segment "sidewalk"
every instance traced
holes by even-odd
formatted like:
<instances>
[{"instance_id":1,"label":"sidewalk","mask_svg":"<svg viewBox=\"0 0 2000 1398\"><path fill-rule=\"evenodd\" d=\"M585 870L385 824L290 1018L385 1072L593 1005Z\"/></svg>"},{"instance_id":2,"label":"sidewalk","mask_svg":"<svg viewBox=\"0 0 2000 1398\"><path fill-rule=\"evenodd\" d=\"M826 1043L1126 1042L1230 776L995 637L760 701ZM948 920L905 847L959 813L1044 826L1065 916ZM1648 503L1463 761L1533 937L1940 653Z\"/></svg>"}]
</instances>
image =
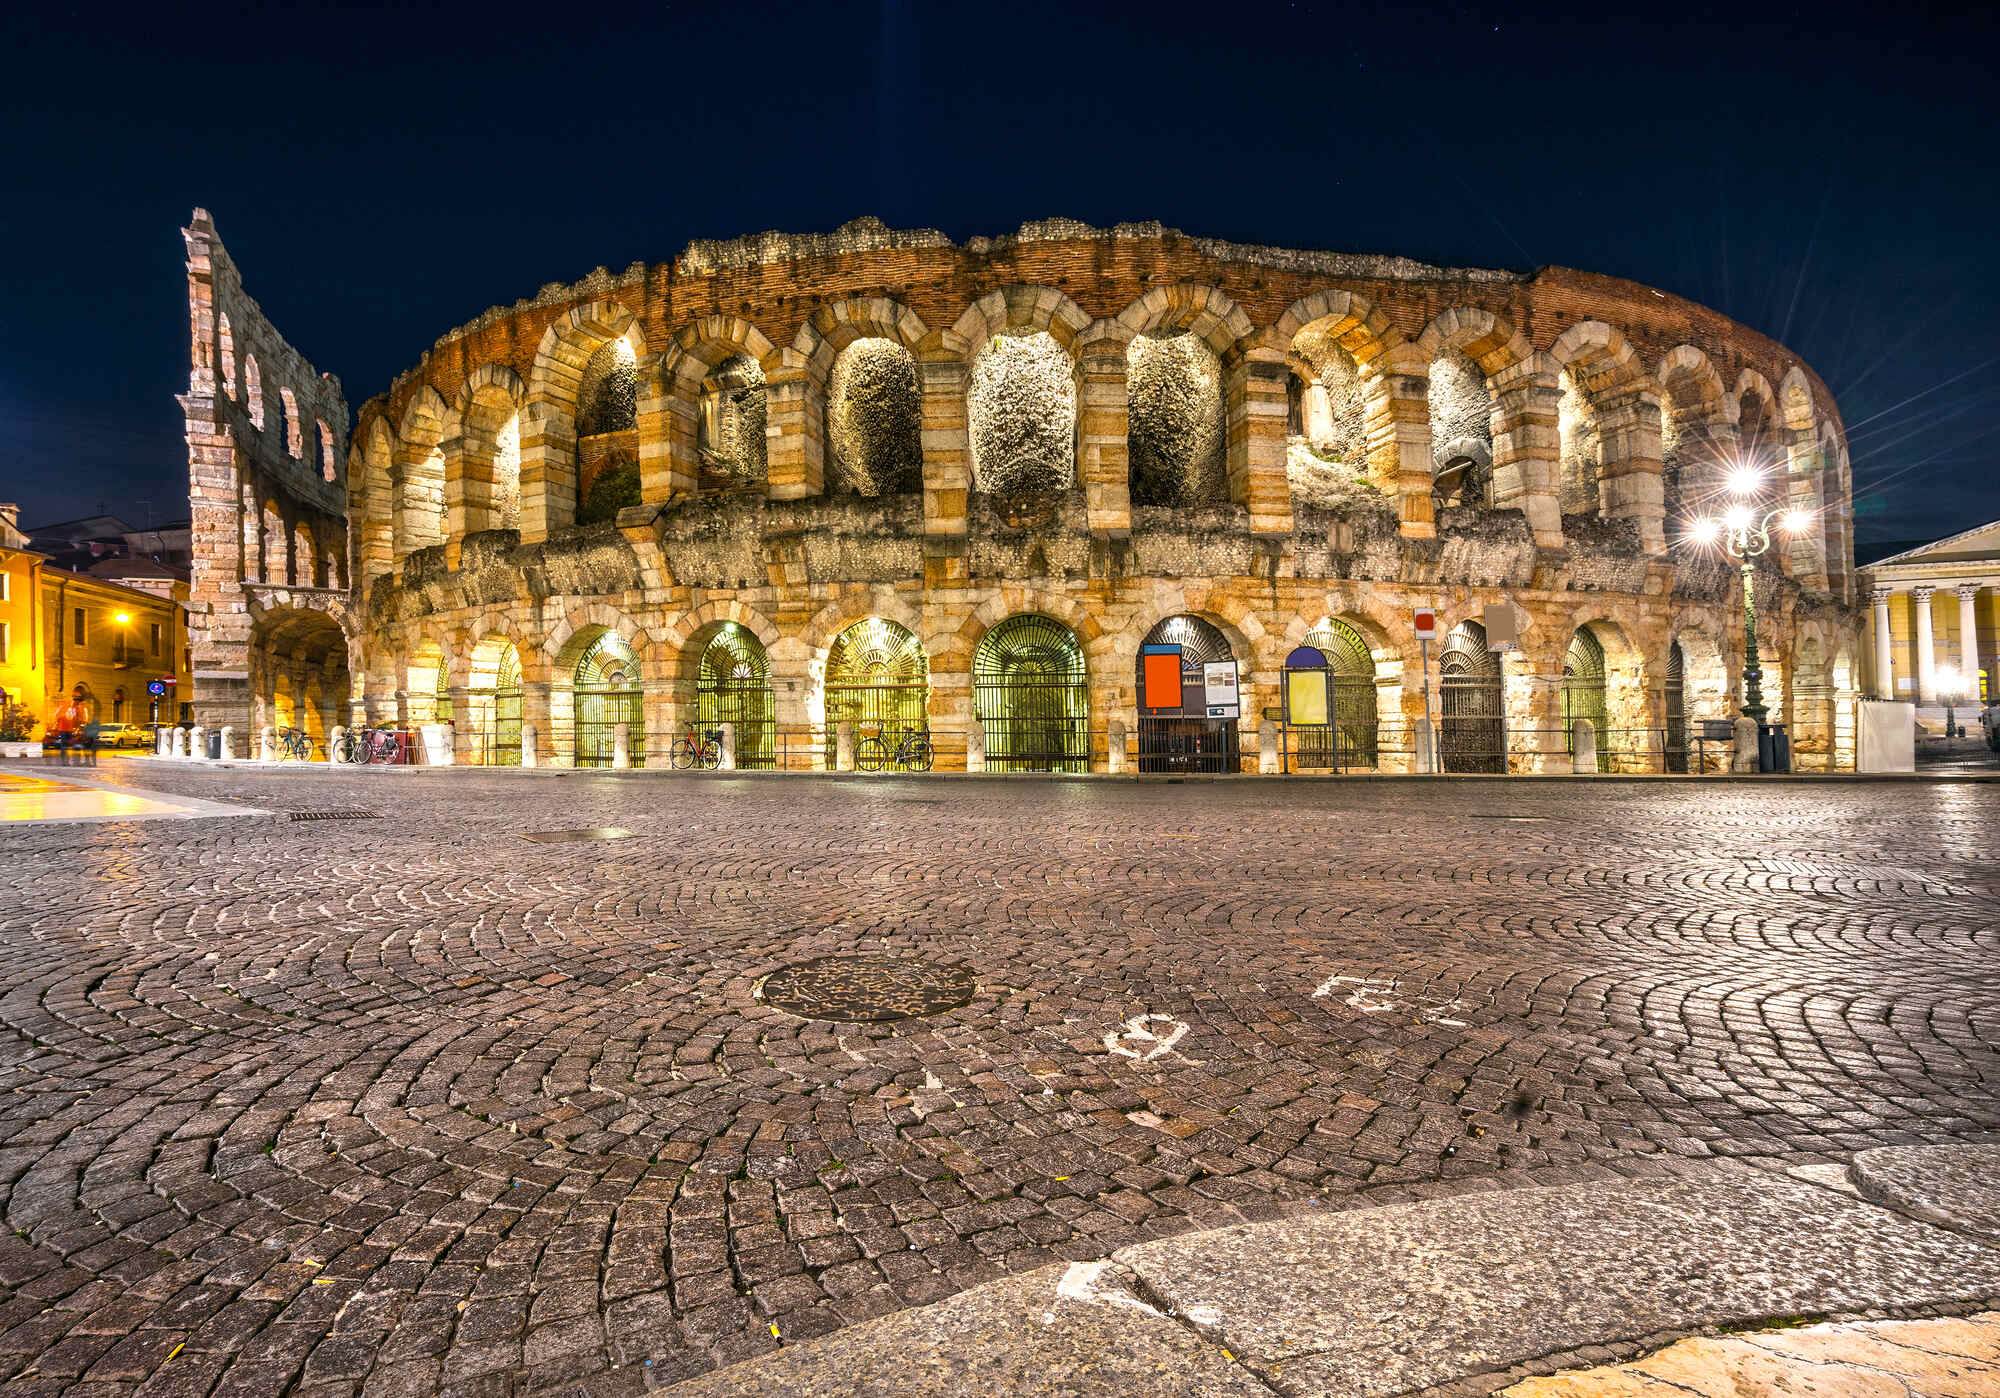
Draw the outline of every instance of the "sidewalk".
<instances>
[{"instance_id":1,"label":"sidewalk","mask_svg":"<svg viewBox=\"0 0 2000 1398\"><path fill-rule=\"evenodd\" d=\"M1650 1398L1671 1393L1994 1393L2000 1324L1982 1313L2000 1308L2000 1145L1872 1150L1848 1167L1809 1167L1785 1177L1722 1161L1679 1178L1508 1191L1232 1227L1123 1249L1104 1261L1038 1269L914 1311L899 1313L672 1386L674 1398L1015 1395L1145 1395L1150 1398L1294 1395L1356 1398L1509 1392L1517 1398ZM1914 1331L1832 1324L1753 1334L1770 1325L1943 1312L1974 1317ZM1923 1385L1897 1385L1887 1361L1930 1376ZM1675 1342L1722 1331L1747 1332L1734 1339ZM1539 1378L1612 1360L1613 1367ZM1782 1386L1803 1374L1817 1387Z\"/></svg>"}]
</instances>

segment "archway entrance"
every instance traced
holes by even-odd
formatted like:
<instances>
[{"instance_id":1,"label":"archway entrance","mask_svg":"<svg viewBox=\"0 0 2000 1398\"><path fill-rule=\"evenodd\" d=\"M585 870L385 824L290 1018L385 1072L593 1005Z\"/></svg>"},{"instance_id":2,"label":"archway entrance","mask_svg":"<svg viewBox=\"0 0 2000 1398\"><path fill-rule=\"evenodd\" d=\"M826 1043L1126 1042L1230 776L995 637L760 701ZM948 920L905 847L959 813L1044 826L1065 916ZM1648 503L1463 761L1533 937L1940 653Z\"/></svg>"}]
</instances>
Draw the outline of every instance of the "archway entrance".
<instances>
[{"instance_id":1,"label":"archway entrance","mask_svg":"<svg viewBox=\"0 0 2000 1398\"><path fill-rule=\"evenodd\" d=\"M983 636L973 657L974 706L985 738L985 759L988 770L1086 772L1089 766L1088 689L1085 661L1079 641L1069 629L1045 615L1025 614L1008 618Z\"/></svg>"},{"instance_id":2,"label":"archway entrance","mask_svg":"<svg viewBox=\"0 0 2000 1398\"><path fill-rule=\"evenodd\" d=\"M489 637L475 647L467 689L467 721L470 725L470 740L466 748L471 765L519 766L521 758L522 697L520 660L515 646L503 638Z\"/></svg>"},{"instance_id":3,"label":"archway entrance","mask_svg":"<svg viewBox=\"0 0 2000 1398\"><path fill-rule=\"evenodd\" d=\"M1241 768L1237 717L1208 717L1204 666L1235 659L1227 640L1215 626L1200 617L1184 614L1163 619L1143 639L1137 665L1139 764L1141 772L1231 773Z\"/></svg>"},{"instance_id":4,"label":"archway entrance","mask_svg":"<svg viewBox=\"0 0 2000 1398\"><path fill-rule=\"evenodd\" d=\"M1665 759L1669 773L1686 773L1688 769L1688 739L1685 656L1677 639L1670 645L1663 688L1665 720Z\"/></svg>"},{"instance_id":5,"label":"archway entrance","mask_svg":"<svg viewBox=\"0 0 2000 1398\"><path fill-rule=\"evenodd\" d=\"M1448 772L1503 774L1508 771L1500 657L1488 649L1485 629L1478 622L1464 621L1448 635L1439 659L1441 697L1440 749L1443 769Z\"/></svg>"},{"instance_id":6,"label":"archway entrance","mask_svg":"<svg viewBox=\"0 0 2000 1398\"><path fill-rule=\"evenodd\" d=\"M1611 771L1608 726L1607 664L1603 646L1587 628L1580 628L1574 635L1564 658L1562 691L1562 720L1565 751L1574 757L1575 723L1586 718L1592 723L1595 734L1597 771Z\"/></svg>"},{"instance_id":7,"label":"archway entrance","mask_svg":"<svg viewBox=\"0 0 2000 1398\"><path fill-rule=\"evenodd\" d=\"M775 704L765 649L755 635L738 623L724 623L703 648L697 674L696 718L704 730L725 722L736 724L736 759L739 769L768 769L774 766L776 743Z\"/></svg>"},{"instance_id":8,"label":"archway entrance","mask_svg":"<svg viewBox=\"0 0 2000 1398\"><path fill-rule=\"evenodd\" d=\"M1359 632L1345 622L1330 619L1314 629L1286 658L1283 674L1287 752L1292 770L1344 770L1351 767L1374 768L1378 757L1378 727L1376 677L1370 646Z\"/></svg>"},{"instance_id":9,"label":"archway entrance","mask_svg":"<svg viewBox=\"0 0 2000 1398\"><path fill-rule=\"evenodd\" d=\"M294 607L260 612L253 623L250 644L250 668L256 703L255 724L298 729L307 735L315 759L323 758L330 726L339 723L350 694L347 640L341 625L330 614L314 608Z\"/></svg>"},{"instance_id":10,"label":"archway entrance","mask_svg":"<svg viewBox=\"0 0 2000 1398\"><path fill-rule=\"evenodd\" d=\"M927 730L928 660L920 640L906 628L885 618L869 617L848 627L836 638L828 653L824 691L826 720L825 755L827 768L834 767L839 724L854 723L857 740L879 730L893 751L896 735L909 730Z\"/></svg>"},{"instance_id":11,"label":"archway entrance","mask_svg":"<svg viewBox=\"0 0 2000 1398\"><path fill-rule=\"evenodd\" d=\"M606 630L589 643L573 670L573 705L576 767L610 767L613 761L617 725L627 725L631 765L644 766L644 718L642 678L638 659L629 646L616 632Z\"/></svg>"}]
</instances>

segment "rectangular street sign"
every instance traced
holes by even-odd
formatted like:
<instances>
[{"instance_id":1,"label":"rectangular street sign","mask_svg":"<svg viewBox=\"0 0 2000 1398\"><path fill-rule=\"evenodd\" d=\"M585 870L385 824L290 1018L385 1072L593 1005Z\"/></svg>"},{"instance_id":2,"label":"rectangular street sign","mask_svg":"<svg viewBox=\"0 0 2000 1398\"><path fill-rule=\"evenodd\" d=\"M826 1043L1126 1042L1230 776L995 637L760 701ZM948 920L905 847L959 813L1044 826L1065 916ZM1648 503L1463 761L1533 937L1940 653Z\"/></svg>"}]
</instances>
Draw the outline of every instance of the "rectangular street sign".
<instances>
[{"instance_id":1,"label":"rectangular street sign","mask_svg":"<svg viewBox=\"0 0 2000 1398\"><path fill-rule=\"evenodd\" d=\"M1425 641L1435 640L1436 636L1436 618L1435 609L1428 607L1419 607L1414 610L1415 635L1417 639Z\"/></svg>"},{"instance_id":2,"label":"rectangular street sign","mask_svg":"<svg viewBox=\"0 0 2000 1398\"><path fill-rule=\"evenodd\" d=\"M1240 700L1237 663L1233 661L1207 662L1203 667L1203 683L1207 716L1213 718L1235 718L1240 716Z\"/></svg>"}]
</instances>

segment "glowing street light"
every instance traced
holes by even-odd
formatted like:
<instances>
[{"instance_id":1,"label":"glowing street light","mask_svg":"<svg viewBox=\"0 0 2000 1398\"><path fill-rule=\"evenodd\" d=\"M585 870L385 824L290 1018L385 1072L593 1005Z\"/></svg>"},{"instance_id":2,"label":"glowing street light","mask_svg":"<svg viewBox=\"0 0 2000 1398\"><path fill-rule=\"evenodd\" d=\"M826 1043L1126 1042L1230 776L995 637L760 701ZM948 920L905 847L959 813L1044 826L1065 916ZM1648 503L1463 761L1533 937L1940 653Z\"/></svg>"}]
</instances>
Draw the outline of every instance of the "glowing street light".
<instances>
[{"instance_id":1,"label":"glowing street light","mask_svg":"<svg viewBox=\"0 0 2000 1398\"><path fill-rule=\"evenodd\" d=\"M1962 731L1955 723L1955 705L1963 692L1960 673L1956 667L1947 665L1936 671L1934 678L1934 686L1937 697L1943 701L1946 711L1946 739L1962 736Z\"/></svg>"},{"instance_id":2,"label":"glowing street light","mask_svg":"<svg viewBox=\"0 0 2000 1398\"><path fill-rule=\"evenodd\" d=\"M1763 483L1762 473L1750 467L1740 467L1729 473L1728 489L1740 499L1718 518L1703 517L1690 522L1688 539L1705 546L1720 543L1723 549L1740 563L1745 615L1744 715L1762 726L1768 710L1761 695L1761 672L1757 644L1753 578L1754 560L1769 550L1774 520L1785 533L1796 535L1804 532L1813 524L1810 512L1794 509L1773 510L1759 518L1752 506L1741 502L1741 497L1754 495Z\"/></svg>"}]
</instances>

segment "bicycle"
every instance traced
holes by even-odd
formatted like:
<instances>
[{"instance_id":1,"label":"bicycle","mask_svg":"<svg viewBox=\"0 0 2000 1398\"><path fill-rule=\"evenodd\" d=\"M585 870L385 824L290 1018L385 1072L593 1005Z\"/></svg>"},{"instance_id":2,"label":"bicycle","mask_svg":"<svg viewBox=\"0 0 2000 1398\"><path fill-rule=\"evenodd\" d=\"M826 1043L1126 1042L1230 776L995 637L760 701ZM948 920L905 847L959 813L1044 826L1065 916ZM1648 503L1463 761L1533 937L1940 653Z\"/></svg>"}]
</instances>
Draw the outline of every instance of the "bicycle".
<instances>
[{"instance_id":1,"label":"bicycle","mask_svg":"<svg viewBox=\"0 0 2000 1398\"><path fill-rule=\"evenodd\" d=\"M360 728L347 732L342 739L340 761L355 765L399 765L405 761L406 745L402 735L395 730L384 728Z\"/></svg>"},{"instance_id":2,"label":"bicycle","mask_svg":"<svg viewBox=\"0 0 2000 1398\"><path fill-rule=\"evenodd\" d=\"M279 761L291 760L310 761L312 752L312 739L303 729L280 727L277 731Z\"/></svg>"},{"instance_id":3,"label":"bicycle","mask_svg":"<svg viewBox=\"0 0 2000 1398\"><path fill-rule=\"evenodd\" d=\"M673 744L670 754L671 765L676 771L693 769L714 770L719 769L722 755L719 730L700 731L694 723L685 724L686 734Z\"/></svg>"},{"instance_id":4,"label":"bicycle","mask_svg":"<svg viewBox=\"0 0 2000 1398\"><path fill-rule=\"evenodd\" d=\"M861 740L856 757L857 766L864 772L877 772L893 764L905 771L926 772L931 769L934 759L934 749L927 732L914 728L902 731L892 750L882 730Z\"/></svg>"}]
</instances>

